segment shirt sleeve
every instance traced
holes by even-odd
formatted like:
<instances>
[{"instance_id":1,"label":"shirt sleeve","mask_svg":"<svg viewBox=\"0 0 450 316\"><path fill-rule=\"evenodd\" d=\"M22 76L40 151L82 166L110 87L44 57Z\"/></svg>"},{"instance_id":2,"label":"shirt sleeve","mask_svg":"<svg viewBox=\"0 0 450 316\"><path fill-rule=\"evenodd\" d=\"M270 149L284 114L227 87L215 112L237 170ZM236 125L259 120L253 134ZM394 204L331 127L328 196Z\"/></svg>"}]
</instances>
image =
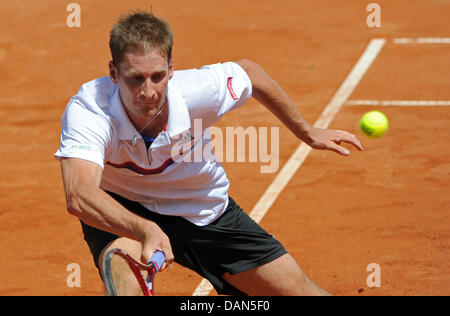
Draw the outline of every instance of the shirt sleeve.
<instances>
[{"instance_id":1,"label":"shirt sleeve","mask_svg":"<svg viewBox=\"0 0 450 316\"><path fill-rule=\"evenodd\" d=\"M216 122L226 113L243 105L252 96L252 83L246 72L237 64L232 62L209 65L205 66L199 69L182 71L176 82L188 106L191 118L202 118L204 127L211 126Z\"/></svg>"},{"instance_id":2,"label":"shirt sleeve","mask_svg":"<svg viewBox=\"0 0 450 316\"><path fill-rule=\"evenodd\" d=\"M64 157L69 158L78 158L94 162L98 164L103 170L106 149L110 141L111 130L110 126L104 118L81 105L78 101L70 101L61 119L62 128L60 146L54 155L57 160Z\"/></svg>"},{"instance_id":3,"label":"shirt sleeve","mask_svg":"<svg viewBox=\"0 0 450 316\"><path fill-rule=\"evenodd\" d=\"M214 79L217 91L217 101L219 106L217 109L217 116L219 117L223 115L227 112L242 106L252 95L252 84L246 72L238 64L231 62L221 64L216 64L203 67L202 70L209 72L211 77Z\"/></svg>"}]
</instances>

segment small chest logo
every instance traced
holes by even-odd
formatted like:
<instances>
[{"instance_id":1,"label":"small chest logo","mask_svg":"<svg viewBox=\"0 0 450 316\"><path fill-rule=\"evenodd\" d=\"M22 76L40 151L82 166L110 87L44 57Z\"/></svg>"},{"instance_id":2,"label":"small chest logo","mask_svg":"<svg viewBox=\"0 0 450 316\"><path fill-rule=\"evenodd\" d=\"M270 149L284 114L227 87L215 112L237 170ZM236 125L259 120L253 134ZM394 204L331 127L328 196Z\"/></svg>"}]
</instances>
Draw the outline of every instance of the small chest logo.
<instances>
[{"instance_id":1,"label":"small chest logo","mask_svg":"<svg viewBox=\"0 0 450 316\"><path fill-rule=\"evenodd\" d=\"M228 77L227 82L227 87L233 100L237 100L239 99L235 93L232 86L232 81L233 77Z\"/></svg>"}]
</instances>

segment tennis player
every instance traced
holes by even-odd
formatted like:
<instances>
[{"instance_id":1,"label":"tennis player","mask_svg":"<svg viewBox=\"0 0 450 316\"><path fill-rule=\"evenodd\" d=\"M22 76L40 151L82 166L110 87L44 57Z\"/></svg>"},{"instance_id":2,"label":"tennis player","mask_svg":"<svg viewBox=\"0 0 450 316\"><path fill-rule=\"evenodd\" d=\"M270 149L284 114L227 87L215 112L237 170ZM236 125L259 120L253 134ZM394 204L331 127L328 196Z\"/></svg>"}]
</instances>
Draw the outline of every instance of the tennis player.
<instances>
[{"instance_id":1,"label":"tennis player","mask_svg":"<svg viewBox=\"0 0 450 316\"><path fill-rule=\"evenodd\" d=\"M196 272L210 281L219 294L240 295L327 295L328 293L309 280L293 258L278 241L250 218L228 194L229 184L225 171L214 155L192 162L180 158L212 144L207 129L229 111L240 107L252 96L281 120L297 138L315 149L331 150L346 156L350 152L339 144L344 141L362 150L361 144L354 135L344 131L318 129L308 124L283 89L258 65L248 60L214 64L197 69L175 71L172 56L173 35L167 22L149 13L139 11L122 16L112 28L110 35L110 48L113 60L109 62L109 75L83 84L77 94L70 100L62 117L61 144L54 157L60 160L68 212L80 219L85 239L92 253L95 264L100 271L103 253L112 248L121 248L145 263L157 249L163 251L166 257L164 267L171 266L174 261ZM204 131L203 137L193 137L193 121L201 118ZM181 140L187 149L174 155L174 148Z\"/></svg>"}]
</instances>

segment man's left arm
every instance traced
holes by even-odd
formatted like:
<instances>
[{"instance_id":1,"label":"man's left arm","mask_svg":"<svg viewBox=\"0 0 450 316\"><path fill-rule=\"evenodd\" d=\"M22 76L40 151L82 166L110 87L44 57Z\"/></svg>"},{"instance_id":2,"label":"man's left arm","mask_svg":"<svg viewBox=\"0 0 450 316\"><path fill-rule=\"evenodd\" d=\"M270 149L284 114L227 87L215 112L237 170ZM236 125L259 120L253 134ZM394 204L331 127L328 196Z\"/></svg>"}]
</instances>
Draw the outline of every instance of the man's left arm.
<instances>
[{"instance_id":1,"label":"man's left arm","mask_svg":"<svg viewBox=\"0 0 450 316\"><path fill-rule=\"evenodd\" d=\"M308 145L315 149L331 150L343 155L347 156L350 152L345 148L339 145L343 142L351 144L361 151L363 149L361 144L355 135L345 131L337 130L315 128L306 122L298 110L295 104L277 82L273 79L257 64L248 60L240 60L235 62L242 67L246 72L251 80L253 89L252 96L259 102L272 112L291 132Z\"/></svg>"}]
</instances>

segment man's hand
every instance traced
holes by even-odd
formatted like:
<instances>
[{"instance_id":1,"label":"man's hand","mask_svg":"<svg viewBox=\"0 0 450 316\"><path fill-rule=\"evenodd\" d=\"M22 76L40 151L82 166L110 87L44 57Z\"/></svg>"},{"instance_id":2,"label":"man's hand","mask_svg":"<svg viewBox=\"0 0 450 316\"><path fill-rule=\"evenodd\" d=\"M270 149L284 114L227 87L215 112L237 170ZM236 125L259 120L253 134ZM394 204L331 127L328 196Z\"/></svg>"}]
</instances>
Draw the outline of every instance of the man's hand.
<instances>
[{"instance_id":1,"label":"man's hand","mask_svg":"<svg viewBox=\"0 0 450 316\"><path fill-rule=\"evenodd\" d=\"M348 132L339 130L323 129L312 127L310 127L301 139L310 146L315 149L324 150L329 150L334 151L342 155L347 156L351 153L349 150L339 145L343 142L348 143L354 146L362 152L363 148L360 142L356 137L356 136Z\"/></svg>"},{"instance_id":2,"label":"man's hand","mask_svg":"<svg viewBox=\"0 0 450 316\"><path fill-rule=\"evenodd\" d=\"M164 251L166 262L170 267L174 260L174 257L169 239L156 223L145 219L131 212L101 189L99 187L101 180L102 172L102 168L95 163L81 159L69 158L61 160L61 166L68 210L71 214L76 216L86 224L101 230L105 231L140 242L142 246L141 259L146 264L156 250ZM162 269L166 268L166 264L160 268Z\"/></svg>"},{"instance_id":3,"label":"man's hand","mask_svg":"<svg viewBox=\"0 0 450 316\"><path fill-rule=\"evenodd\" d=\"M147 222L145 224L146 228L142 230L142 234L139 240L142 245L142 250L141 259L142 263L146 264L150 258L151 258L155 251L159 250L163 252L167 261L162 265L160 272L163 271L167 266L172 267L174 257L168 236L161 230L159 226L152 222Z\"/></svg>"},{"instance_id":4,"label":"man's hand","mask_svg":"<svg viewBox=\"0 0 450 316\"><path fill-rule=\"evenodd\" d=\"M321 129L313 127L306 122L296 107L295 103L291 100L287 94L260 66L253 62L245 59L236 61L246 72L251 80L253 89L252 96L277 116L284 125L295 135L311 147L315 149L331 150L346 156L351 152L340 145L342 141L353 145L360 150L364 150L363 149L358 139L353 135L345 131Z\"/></svg>"}]
</instances>

